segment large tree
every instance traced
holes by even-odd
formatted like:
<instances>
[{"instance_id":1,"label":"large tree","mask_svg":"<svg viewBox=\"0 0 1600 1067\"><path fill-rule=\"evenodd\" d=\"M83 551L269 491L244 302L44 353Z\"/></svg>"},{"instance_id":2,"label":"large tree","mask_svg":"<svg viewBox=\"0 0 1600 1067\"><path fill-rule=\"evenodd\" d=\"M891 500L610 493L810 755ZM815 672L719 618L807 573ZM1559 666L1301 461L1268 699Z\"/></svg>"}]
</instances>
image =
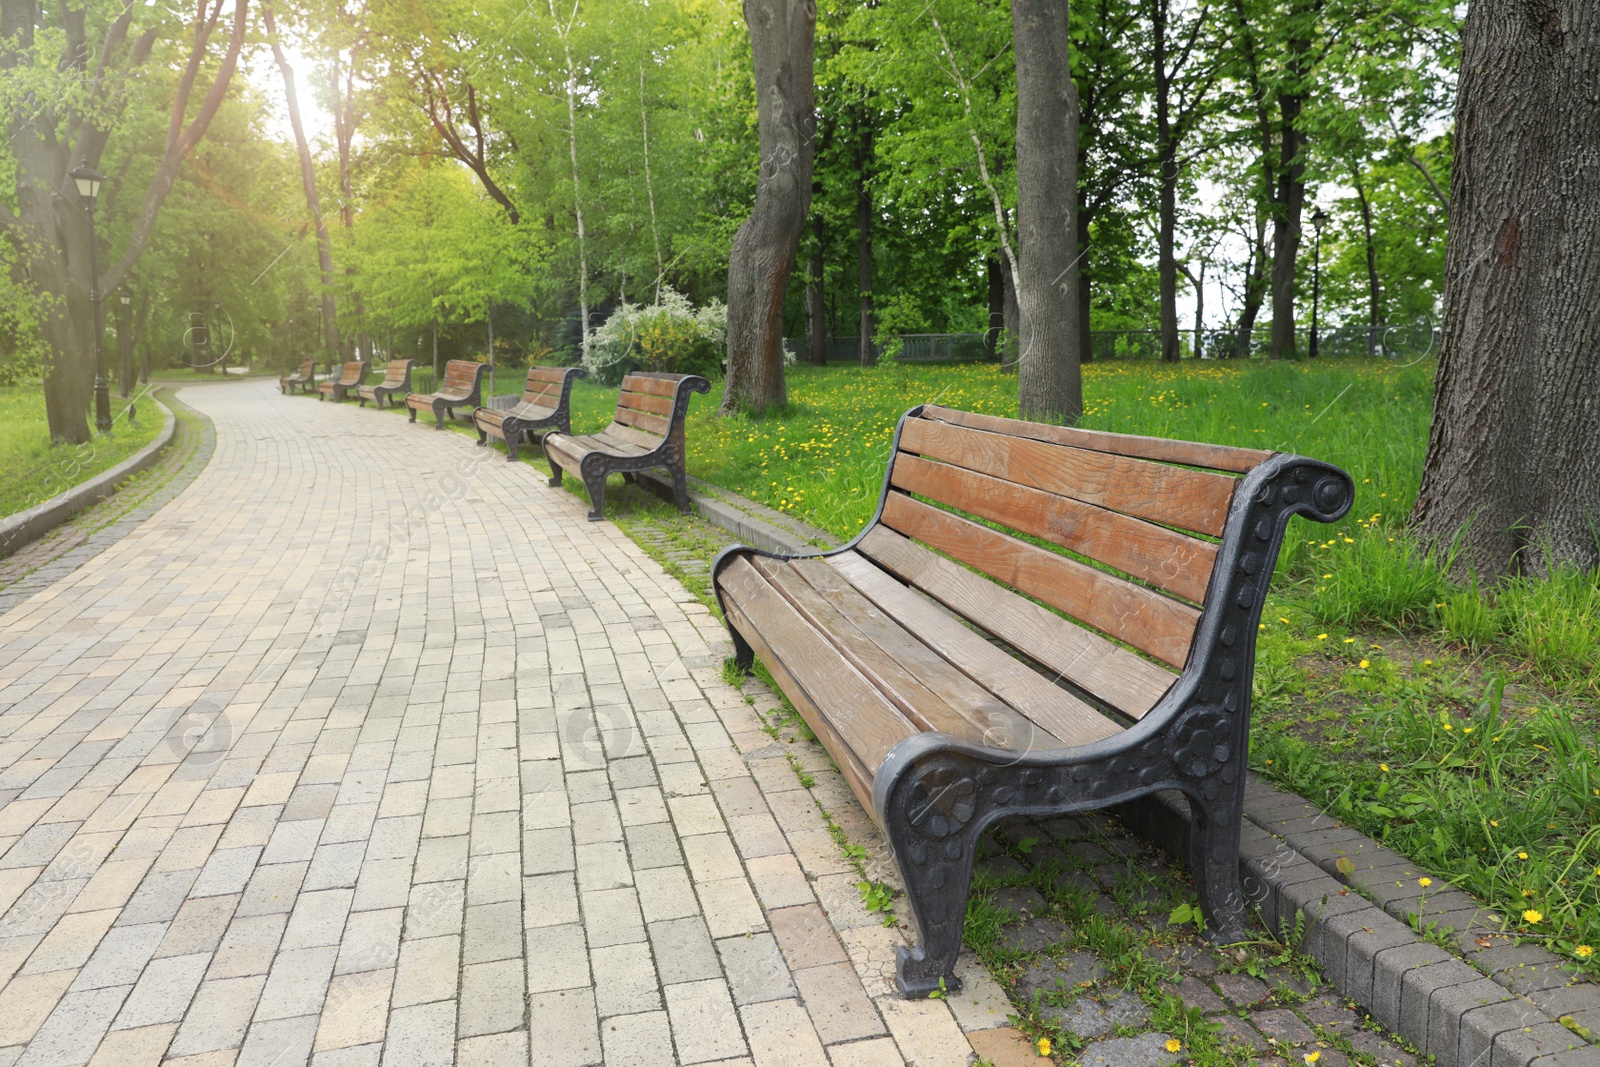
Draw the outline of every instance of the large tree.
<instances>
[{"instance_id":1,"label":"large tree","mask_svg":"<svg viewBox=\"0 0 1600 1067\"><path fill-rule=\"evenodd\" d=\"M750 36L757 96L760 164L753 210L733 238L728 275L727 382L722 407L725 414L747 407L759 410L782 406L786 401L783 354L783 314L787 285L810 205L815 134L813 64L816 11L813 0L745 0L744 10Z\"/></svg>"},{"instance_id":2,"label":"large tree","mask_svg":"<svg viewBox=\"0 0 1600 1067\"><path fill-rule=\"evenodd\" d=\"M44 389L51 438L73 444L89 440L87 413L93 382L93 325L88 300L92 282L108 294L128 277L150 237L156 218L185 158L204 135L228 88L245 36L248 0L235 0L228 37L220 50L216 42L226 0L194 0L187 21L187 46L176 44L182 28L163 8L137 7L129 0L113 8L103 4L41 6L34 0L0 0L0 99L5 100L9 149L15 169L14 211L0 202L0 232L12 242L41 301L41 332L52 355ZM89 226L69 173L82 164L99 169L127 110L138 103L138 79L169 87L165 138L142 194L109 182L102 192L98 221L104 235L111 207L131 221L125 242L100 257L100 277L89 278ZM135 12L144 28L134 35ZM138 207L121 207L137 197Z\"/></svg>"},{"instance_id":3,"label":"large tree","mask_svg":"<svg viewBox=\"0 0 1600 1067\"><path fill-rule=\"evenodd\" d=\"M1450 205L1451 229L1446 261L1445 322L1428 456L1413 517L1425 538L1446 544L1461 531L1461 563L1488 577L1523 571L1539 573L1555 562L1595 567L1600 526L1600 448L1600 160L1594 135L1600 124L1600 11L1591 0L1473 0L1464 26Z\"/></svg>"},{"instance_id":4,"label":"large tree","mask_svg":"<svg viewBox=\"0 0 1600 1067\"><path fill-rule=\"evenodd\" d=\"M1078 327L1076 195L1077 179L1077 99L1067 60L1070 38L1067 0L1012 0L1017 88L1017 240L1015 275L1020 315L1018 346L1019 411L1024 418L1074 423L1083 409Z\"/></svg>"}]
</instances>

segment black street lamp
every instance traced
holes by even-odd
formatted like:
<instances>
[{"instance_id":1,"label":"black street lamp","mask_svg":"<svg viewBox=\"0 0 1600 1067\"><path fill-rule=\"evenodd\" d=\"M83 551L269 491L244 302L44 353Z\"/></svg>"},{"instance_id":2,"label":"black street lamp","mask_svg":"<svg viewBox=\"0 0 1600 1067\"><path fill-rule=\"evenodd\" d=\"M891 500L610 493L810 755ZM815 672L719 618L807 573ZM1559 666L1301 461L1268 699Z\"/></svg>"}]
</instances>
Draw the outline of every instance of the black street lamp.
<instances>
[{"instance_id":1,"label":"black street lamp","mask_svg":"<svg viewBox=\"0 0 1600 1067\"><path fill-rule=\"evenodd\" d=\"M119 354L119 362L120 396L125 399L129 398L134 376L132 353L131 309L132 295L125 287L118 290L118 318L117 331ZM131 401L128 408L128 418L131 423L136 421L136 403Z\"/></svg>"},{"instance_id":2,"label":"black street lamp","mask_svg":"<svg viewBox=\"0 0 1600 1067\"><path fill-rule=\"evenodd\" d=\"M109 433L112 428L108 385L106 381L101 331L102 317L98 285L97 242L94 220L94 205L104 177L86 165L81 165L69 173L84 201L89 229L89 264L92 325L91 331L96 371L94 391L97 429L103 433Z\"/></svg>"},{"instance_id":3,"label":"black street lamp","mask_svg":"<svg viewBox=\"0 0 1600 1067\"><path fill-rule=\"evenodd\" d=\"M1319 206L1310 217L1315 233L1314 256L1313 301L1308 352L1308 358L1317 358L1319 340L1318 321L1320 280L1320 239L1323 228L1329 217Z\"/></svg>"}]
</instances>

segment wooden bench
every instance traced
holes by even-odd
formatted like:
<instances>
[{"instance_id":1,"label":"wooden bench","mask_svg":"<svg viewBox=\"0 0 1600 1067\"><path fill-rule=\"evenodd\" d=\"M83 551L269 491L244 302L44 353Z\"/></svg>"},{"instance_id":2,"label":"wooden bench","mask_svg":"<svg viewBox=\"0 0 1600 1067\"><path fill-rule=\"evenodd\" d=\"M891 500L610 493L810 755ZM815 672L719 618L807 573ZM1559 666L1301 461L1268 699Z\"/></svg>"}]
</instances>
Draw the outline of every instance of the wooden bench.
<instances>
[{"instance_id":1,"label":"wooden bench","mask_svg":"<svg viewBox=\"0 0 1600 1067\"><path fill-rule=\"evenodd\" d=\"M366 374L367 363L362 361L347 362L342 365L340 377L336 380L326 380L317 386L320 401L331 395L336 402L342 402L352 389L358 388Z\"/></svg>"},{"instance_id":2,"label":"wooden bench","mask_svg":"<svg viewBox=\"0 0 1600 1067\"><path fill-rule=\"evenodd\" d=\"M284 376L280 378L280 391L285 395L292 395L297 387L303 388L308 393L315 380L315 360L307 360L302 362L298 371Z\"/></svg>"},{"instance_id":3,"label":"wooden bench","mask_svg":"<svg viewBox=\"0 0 1600 1067\"><path fill-rule=\"evenodd\" d=\"M710 383L702 376L640 373L625 376L612 423L594 435L545 434L542 445L553 475L548 483L553 487L561 485L563 469L582 480L591 499L590 522L603 518L605 482L610 472L622 472L630 481L636 472L657 467L667 469L672 475L675 501L681 511L689 510L684 453L684 428L691 392L708 393Z\"/></svg>"},{"instance_id":4,"label":"wooden bench","mask_svg":"<svg viewBox=\"0 0 1600 1067\"><path fill-rule=\"evenodd\" d=\"M573 381L587 376L587 371L579 368L530 367L521 400L509 408L497 410L481 406L474 411L474 422L479 434L478 446L485 446L490 436L506 442L509 462L516 459L520 443L532 443L544 430L570 434L570 396Z\"/></svg>"},{"instance_id":5,"label":"wooden bench","mask_svg":"<svg viewBox=\"0 0 1600 1067\"><path fill-rule=\"evenodd\" d=\"M416 364L414 359L388 361L383 382L373 385L360 385L356 391L360 406L364 407L367 400L374 400L381 410L387 397L392 405L394 395L404 395L410 392L412 370Z\"/></svg>"},{"instance_id":6,"label":"wooden bench","mask_svg":"<svg viewBox=\"0 0 1600 1067\"><path fill-rule=\"evenodd\" d=\"M445 416L453 416L455 407L475 407L481 403L482 383L489 369L488 364L465 360L451 360L447 364L444 382L434 393L408 393L406 398L410 421L415 423L418 410L431 410L436 420L436 429L443 429Z\"/></svg>"},{"instance_id":7,"label":"wooden bench","mask_svg":"<svg viewBox=\"0 0 1600 1067\"><path fill-rule=\"evenodd\" d=\"M954 973L978 836L998 817L1097 809L1167 789L1185 793L1194 819L1192 873L1212 935L1230 942L1246 934L1238 858L1255 643L1265 592L1290 515L1331 523L1345 514L1354 498L1351 478L1334 466L1296 455L1081 430L967 413L929 405L909 411L897 428L878 510L862 534L837 551L780 556L734 545L713 561L713 583L743 669L757 653L836 761L859 800L884 830L902 875L922 944L899 954L896 981L906 996L958 988Z\"/></svg>"}]
</instances>

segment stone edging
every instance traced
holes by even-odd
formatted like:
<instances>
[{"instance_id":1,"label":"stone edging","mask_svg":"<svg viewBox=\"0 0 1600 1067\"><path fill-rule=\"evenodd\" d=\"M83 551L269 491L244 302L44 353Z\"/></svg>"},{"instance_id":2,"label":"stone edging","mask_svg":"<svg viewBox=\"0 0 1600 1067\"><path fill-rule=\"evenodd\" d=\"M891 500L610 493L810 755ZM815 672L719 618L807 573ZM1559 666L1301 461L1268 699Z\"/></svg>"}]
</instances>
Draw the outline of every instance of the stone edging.
<instances>
[{"instance_id":1,"label":"stone edging","mask_svg":"<svg viewBox=\"0 0 1600 1067\"><path fill-rule=\"evenodd\" d=\"M1317 961L1331 985L1443 1067L1600 1067L1600 1047L1587 1043L1560 1019L1600 1036L1600 987L1561 970L1559 958L1536 946L1515 945L1494 914L1467 895L1304 801L1251 774L1247 788L1239 860L1246 893L1271 930L1293 929L1303 919L1301 949ZM772 551L796 551L834 538L727 491L690 478L690 503L700 515L752 546ZM1182 861L1188 858L1190 822L1187 803L1177 794L1163 794L1122 806L1119 813L1128 825ZM1418 934L1408 919L1416 913L1455 944L1454 954ZM670 499L670 482L649 475L639 478L645 487Z\"/></svg>"},{"instance_id":2,"label":"stone edging","mask_svg":"<svg viewBox=\"0 0 1600 1067\"><path fill-rule=\"evenodd\" d=\"M45 535L68 521L80 512L112 495L121 482L151 466L174 437L176 426L175 414L151 392L146 396L164 415L163 427L154 440L138 452L98 475L34 507L0 521L0 557L8 555Z\"/></svg>"}]
</instances>

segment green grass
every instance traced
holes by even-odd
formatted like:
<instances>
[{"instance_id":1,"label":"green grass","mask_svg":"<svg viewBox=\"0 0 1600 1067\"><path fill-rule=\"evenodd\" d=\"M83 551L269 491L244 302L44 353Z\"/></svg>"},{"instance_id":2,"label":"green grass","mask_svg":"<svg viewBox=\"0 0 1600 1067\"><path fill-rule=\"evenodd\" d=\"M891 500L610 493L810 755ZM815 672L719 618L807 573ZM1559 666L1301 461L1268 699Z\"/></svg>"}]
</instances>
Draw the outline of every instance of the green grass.
<instances>
[{"instance_id":1,"label":"green grass","mask_svg":"<svg viewBox=\"0 0 1600 1067\"><path fill-rule=\"evenodd\" d=\"M96 433L88 443L76 446L54 446L50 441L42 388L34 384L0 389L0 467L8 475L0 485L0 516L8 516L32 508L112 467L140 450L157 436L163 422L160 410L147 400L138 406L140 421L131 427L125 417L127 402L113 395L114 431L109 436Z\"/></svg>"}]
</instances>

